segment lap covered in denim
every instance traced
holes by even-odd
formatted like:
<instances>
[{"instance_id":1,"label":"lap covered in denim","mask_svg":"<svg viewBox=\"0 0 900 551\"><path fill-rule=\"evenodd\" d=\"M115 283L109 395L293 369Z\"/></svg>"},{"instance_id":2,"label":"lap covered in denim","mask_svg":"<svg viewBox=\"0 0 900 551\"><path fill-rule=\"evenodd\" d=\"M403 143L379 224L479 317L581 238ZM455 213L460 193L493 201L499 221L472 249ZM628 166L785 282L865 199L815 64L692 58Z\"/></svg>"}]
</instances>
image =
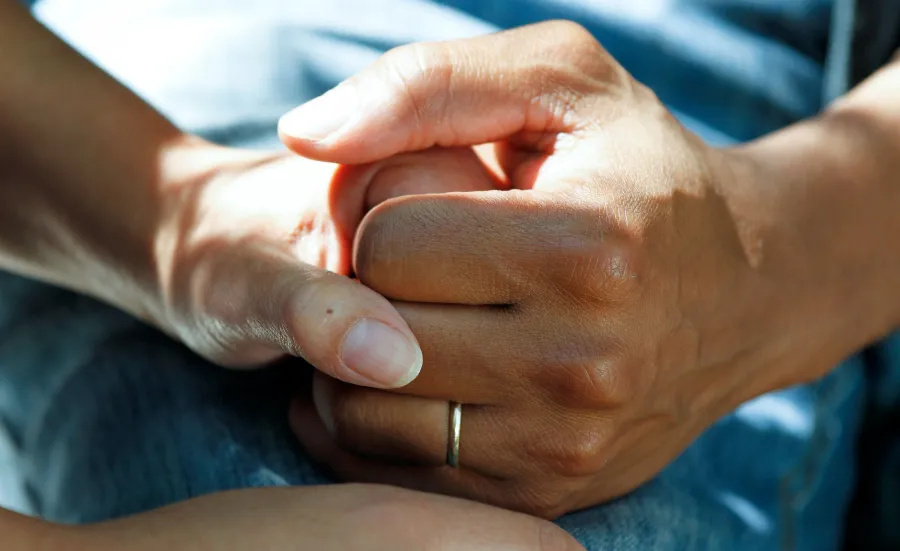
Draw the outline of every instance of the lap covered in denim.
<instances>
[{"instance_id":1,"label":"lap covered in denim","mask_svg":"<svg viewBox=\"0 0 900 551\"><path fill-rule=\"evenodd\" d=\"M636 77L649 85L691 129L715 144L745 141L819 111L829 14L828 1L732 0L680 2L558 1L496 1L343 0L330 2L163 1L136 3L89 0L73 3L45 0L37 12L53 28L185 128L222 143L255 147L275 146L275 122L280 114L365 66L386 49L404 42L462 37L549 18L571 18L587 26ZM232 373L205 363L175 342L123 314L84 297L0 273L0 464L8 464L0 479L0 498L13 507L64 522L86 522L132 513L216 490L254 486L327 483L329 479L309 462L286 426L289 393L308 367L298 361L256 373ZM878 389L877 402L890 409L900 383L887 384L900 362L899 346L887 343L875 353L850 359L822 381L759 397L716 423L657 478L623 499L564 517L559 522L591 549L836 549L856 477L855 445L870 388Z\"/></svg>"}]
</instances>

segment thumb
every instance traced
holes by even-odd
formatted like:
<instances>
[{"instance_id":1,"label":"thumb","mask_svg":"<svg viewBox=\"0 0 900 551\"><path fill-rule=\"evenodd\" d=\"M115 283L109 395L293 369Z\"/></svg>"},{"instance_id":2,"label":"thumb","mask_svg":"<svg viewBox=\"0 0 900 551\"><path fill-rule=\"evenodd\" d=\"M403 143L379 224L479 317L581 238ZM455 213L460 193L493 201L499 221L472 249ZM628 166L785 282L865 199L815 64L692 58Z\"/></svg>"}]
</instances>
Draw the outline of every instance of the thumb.
<instances>
[{"instance_id":1,"label":"thumb","mask_svg":"<svg viewBox=\"0 0 900 551\"><path fill-rule=\"evenodd\" d=\"M286 114L279 122L279 132L284 143L294 152L307 157L346 164L367 163L402 152L421 150L436 146L468 146L501 140L517 134L543 149L553 146L541 135L572 132L583 122L576 115L586 107L584 99L603 93L609 94L611 81L620 82L624 72L587 31L572 22L547 22L478 38L442 43L411 44L392 50L372 66L323 95Z\"/></svg>"},{"instance_id":2,"label":"thumb","mask_svg":"<svg viewBox=\"0 0 900 551\"><path fill-rule=\"evenodd\" d=\"M290 291L287 314L284 320L297 353L325 374L349 383L380 388L395 388L404 386L417 377L423 362L423 355L415 338L403 318L385 298L357 281L314 267L308 267L305 280Z\"/></svg>"},{"instance_id":3,"label":"thumb","mask_svg":"<svg viewBox=\"0 0 900 551\"><path fill-rule=\"evenodd\" d=\"M234 366L253 365L270 361L285 353L301 357L325 374L349 383L376 388L396 388L406 385L418 375L423 361L421 349L406 323L389 301L369 288L354 280L299 261L286 252L266 251L254 246L253 250L232 250L229 259L206 272L220 274L193 285L204 290L204 322L209 338L225 357L213 357L216 361Z\"/></svg>"}]
</instances>

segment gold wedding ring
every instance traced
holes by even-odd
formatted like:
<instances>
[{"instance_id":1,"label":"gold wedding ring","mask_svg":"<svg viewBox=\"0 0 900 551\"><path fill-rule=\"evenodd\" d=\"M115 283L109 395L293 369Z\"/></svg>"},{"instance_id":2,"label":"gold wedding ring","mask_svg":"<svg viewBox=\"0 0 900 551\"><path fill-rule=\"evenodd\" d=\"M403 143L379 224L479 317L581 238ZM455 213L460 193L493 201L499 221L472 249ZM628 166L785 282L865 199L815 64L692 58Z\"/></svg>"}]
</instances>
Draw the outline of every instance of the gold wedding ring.
<instances>
[{"instance_id":1,"label":"gold wedding ring","mask_svg":"<svg viewBox=\"0 0 900 551\"><path fill-rule=\"evenodd\" d=\"M461 424L461 418L462 404L455 402L450 402L449 407L448 426L447 463L450 467L457 468L459 464L460 436Z\"/></svg>"}]
</instances>

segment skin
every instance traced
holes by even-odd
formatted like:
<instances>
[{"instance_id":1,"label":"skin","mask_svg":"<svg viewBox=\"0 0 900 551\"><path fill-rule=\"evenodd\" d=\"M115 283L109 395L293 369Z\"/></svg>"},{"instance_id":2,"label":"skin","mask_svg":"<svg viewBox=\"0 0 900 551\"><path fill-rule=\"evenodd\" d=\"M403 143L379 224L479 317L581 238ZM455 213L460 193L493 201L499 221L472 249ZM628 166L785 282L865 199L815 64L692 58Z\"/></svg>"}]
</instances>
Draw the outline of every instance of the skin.
<instances>
[{"instance_id":1,"label":"skin","mask_svg":"<svg viewBox=\"0 0 900 551\"><path fill-rule=\"evenodd\" d=\"M311 451L347 478L387 481L472 498L549 516L620 495L651 476L715 418L752 395L821 375L845 354L897 327L899 256L883 236L897 234L896 152L900 149L897 70L887 69L818 119L733 151L712 151L686 132L579 27L557 22L472 41L401 48L358 79L367 79L327 113L351 113L351 120L315 120L315 133L305 134L296 113L281 126L288 144L309 159L347 163L376 162L404 152L499 143L484 159L513 190L396 198L393 193L372 193L386 201L366 214L356 235L353 263L364 287L321 270L349 265L348 229L374 201L344 209L344 197L369 197L353 192L352 176L379 178L377 169L340 171L303 160L288 161L213 147L181 132L43 31L9 1L0 4L0 36L17 47L2 49L0 134L3 192L0 238L2 266L96 296L154 322L215 361L242 366L289 353L305 356L324 372L354 382L391 387L408 382L411 373L375 384L378 369L354 380L342 355L341 339L354 321L373 316L419 342L427 366L413 383L392 394L345 386L320 376L313 403L299 401L293 416L296 429ZM249 200L260 181L275 186L279 170L324 189L345 189L307 209L284 215L297 197L287 193L271 211ZM462 469L442 467L448 398L464 401ZM31 546L71 532L5 515L2 527ZM109 532L120 549L135 532L98 527ZM305 257L293 245L310 236L313 254ZM326 230L299 231L320 217L328 219ZM199 523L199 531L213 539L222 526ZM354 311L327 318L338 303L353 305Z\"/></svg>"},{"instance_id":2,"label":"skin","mask_svg":"<svg viewBox=\"0 0 900 551\"><path fill-rule=\"evenodd\" d=\"M37 520L0 511L0 525L6 543L18 544L13 548L31 551L83 551L127 549L137 551L242 551L246 550L315 551L572 551L582 549L571 537L553 524L520 514L466 501L383 486L332 485L325 487L251 489L209 495L132 517L81 527L53 526Z\"/></svg>"},{"instance_id":3,"label":"skin","mask_svg":"<svg viewBox=\"0 0 900 551\"><path fill-rule=\"evenodd\" d=\"M474 499L551 518L621 496L654 476L718 418L759 394L819 378L853 352L896 329L900 313L900 201L900 65L890 65L814 119L732 149L712 149L680 126L649 90L636 81L582 28L568 22L550 22L476 39L402 47L313 104L315 111L336 113L329 133L321 121L307 130L304 106L281 120L284 143L302 155L329 161L374 160L401 152L494 143L493 159L511 190L398 197L380 204L367 214L356 235L355 270L361 281L391 300L421 343L425 365L415 382L391 392L354 387L320 375L311 395L299 397L290 414L296 434L314 456L346 480L388 483ZM460 469L446 467L448 400L463 403ZM399 121L377 142L363 139L388 121Z\"/></svg>"},{"instance_id":4,"label":"skin","mask_svg":"<svg viewBox=\"0 0 900 551\"><path fill-rule=\"evenodd\" d=\"M0 0L0 233L0 267L88 294L148 320L213 361L230 367L251 368L288 354L301 356L329 375L359 384L388 387L404 383L417 374L421 361L419 349L404 320L386 299L350 278L353 235L363 213L377 202L405 193L490 189L497 183L470 148L445 149L399 156L355 170L284 154L268 154L218 147L184 133L38 25L16 1ZM5 549L87 551L130 549L143 551L270 550L495 550L528 551L581 549L572 537L550 523L488 506L393 488L362 485L338 485L326 487L246 490L208 496L125 519L89 526L65 527L0 510L0 532ZM343 337L362 319L374 319L389 326L415 349L412 360L400 362L382 349L381 362L352 362ZM368 356L385 344L383 331Z\"/></svg>"},{"instance_id":5,"label":"skin","mask_svg":"<svg viewBox=\"0 0 900 551\"><path fill-rule=\"evenodd\" d=\"M42 27L14 0L0 0L0 102L0 267L92 295L159 326L211 360L232 367L253 367L287 354L299 356L331 375L354 383L384 387L400 386L415 377L421 365L421 352L406 323L383 297L348 278L352 232L337 221L347 216L331 208L329 190L338 166L289 156L218 147L181 131ZM378 169L343 184L343 195L356 198L341 205L349 213L364 212L368 182ZM472 151L458 150L457 157L442 155L443 164L459 165L464 173L472 167ZM352 331L366 320L382 329L366 332L375 342L348 339ZM491 183L478 173L451 189L488 189ZM434 177L426 181L437 190L448 183ZM368 356L352 350L348 343L363 344ZM375 190L383 198L391 195L390 189Z\"/></svg>"}]
</instances>

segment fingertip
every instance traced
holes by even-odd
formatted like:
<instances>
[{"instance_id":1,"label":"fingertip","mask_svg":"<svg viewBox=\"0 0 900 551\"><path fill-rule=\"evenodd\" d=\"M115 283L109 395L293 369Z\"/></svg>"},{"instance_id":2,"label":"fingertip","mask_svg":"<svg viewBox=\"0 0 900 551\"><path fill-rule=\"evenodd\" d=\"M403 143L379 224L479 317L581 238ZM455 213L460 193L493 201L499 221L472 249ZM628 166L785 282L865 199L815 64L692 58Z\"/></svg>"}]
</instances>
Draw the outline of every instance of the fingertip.
<instances>
[{"instance_id":1,"label":"fingertip","mask_svg":"<svg viewBox=\"0 0 900 551\"><path fill-rule=\"evenodd\" d=\"M365 164L381 160L399 152L397 150L384 147L385 143L377 140L360 140L355 137L357 133L356 129L350 130L323 140L317 140L292 134L286 129L283 121L287 114L278 123L278 135L280 140L287 149L296 154L313 160L346 165L356 165Z\"/></svg>"},{"instance_id":2,"label":"fingertip","mask_svg":"<svg viewBox=\"0 0 900 551\"><path fill-rule=\"evenodd\" d=\"M371 289L346 277L314 269L313 274L296 289L288 311L293 347L316 368L334 378L354 385L384 389L405 386L417 376L422 366L422 351L405 321L388 300Z\"/></svg>"},{"instance_id":3,"label":"fingertip","mask_svg":"<svg viewBox=\"0 0 900 551\"><path fill-rule=\"evenodd\" d=\"M310 149L310 145L307 140L299 139L285 132L283 128L282 120L279 120L277 128L277 132L279 139L287 149L301 156L307 157L307 150Z\"/></svg>"},{"instance_id":4,"label":"fingertip","mask_svg":"<svg viewBox=\"0 0 900 551\"><path fill-rule=\"evenodd\" d=\"M343 339L340 349L340 357L343 364L351 371L363 378L372 381L380 388L399 388L407 385L418 376L423 364L423 356L420 346L410 331L399 329L378 319L363 318L353 324Z\"/></svg>"},{"instance_id":5,"label":"fingertip","mask_svg":"<svg viewBox=\"0 0 900 551\"><path fill-rule=\"evenodd\" d=\"M284 116L279 120L277 130L279 138L283 145L290 151L305 158L326 162L340 162L333 159L334 156L329 154L329 148L326 143L307 138L300 136L292 135L285 127L290 128L290 125L283 122L291 113Z\"/></svg>"},{"instance_id":6,"label":"fingertip","mask_svg":"<svg viewBox=\"0 0 900 551\"><path fill-rule=\"evenodd\" d=\"M355 116L358 105L358 95L355 86L348 82L344 82L333 88L324 94L301 105L282 116L278 124L279 134L303 141L320 142L327 140L340 133L343 128L348 125Z\"/></svg>"},{"instance_id":7,"label":"fingertip","mask_svg":"<svg viewBox=\"0 0 900 551\"><path fill-rule=\"evenodd\" d=\"M388 129L378 109L363 114L357 86L351 78L322 95L284 114L278 121L277 129L280 140L290 150L299 155L319 161L346 164L364 164L388 157L397 152L387 147L385 137ZM380 139L371 139L373 127L378 133Z\"/></svg>"}]
</instances>

